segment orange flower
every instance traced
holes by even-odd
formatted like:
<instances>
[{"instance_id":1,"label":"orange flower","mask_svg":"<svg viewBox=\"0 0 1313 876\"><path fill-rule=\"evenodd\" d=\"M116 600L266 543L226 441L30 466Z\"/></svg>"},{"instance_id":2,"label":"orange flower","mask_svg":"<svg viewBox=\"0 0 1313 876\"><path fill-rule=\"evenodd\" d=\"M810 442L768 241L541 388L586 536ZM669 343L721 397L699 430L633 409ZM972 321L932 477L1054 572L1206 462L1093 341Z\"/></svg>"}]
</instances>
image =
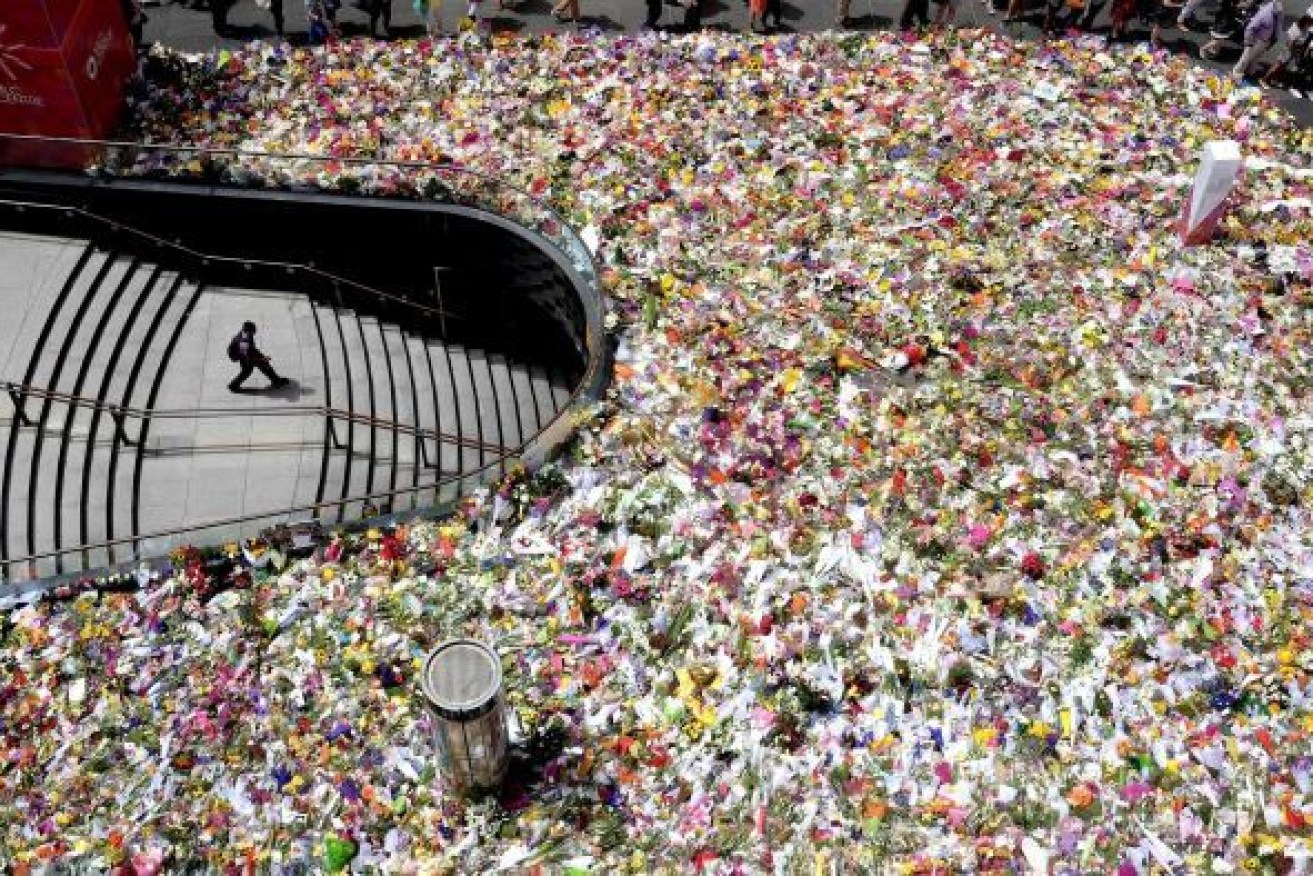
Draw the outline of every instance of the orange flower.
<instances>
[{"instance_id":1,"label":"orange flower","mask_svg":"<svg viewBox=\"0 0 1313 876\"><path fill-rule=\"evenodd\" d=\"M1066 797L1067 801L1074 807L1079 808L1083 808L1092 804L1094 800L1094 794L1087 784L1083 783L1072 788L1068 793Z\"/></svg>"}]
</instances>

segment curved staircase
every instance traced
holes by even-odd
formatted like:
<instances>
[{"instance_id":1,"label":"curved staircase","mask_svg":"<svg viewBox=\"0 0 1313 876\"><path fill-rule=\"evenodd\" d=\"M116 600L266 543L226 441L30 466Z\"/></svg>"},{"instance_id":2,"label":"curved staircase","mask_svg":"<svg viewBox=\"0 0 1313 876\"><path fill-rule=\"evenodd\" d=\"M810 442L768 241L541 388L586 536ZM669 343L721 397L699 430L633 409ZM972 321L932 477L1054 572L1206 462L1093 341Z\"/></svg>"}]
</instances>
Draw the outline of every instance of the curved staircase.
<instances>
[{"instance_id":1,"label":"curved staircase","mask_svg":"<svg viewBox=\"0 0 1313 876\"><path fill-rule=\"evenodd\" d=\"M293 293L202 284L196 273L171 269L134 246L132 252L83 241L0 232L0 302L12 315L0 332L0 377L8 387L0 399L0 580L17 581L68 574L164 553L180 541L168 531L213 521L221 524L191 531L183 541L219 542L251 535L273 523L315 518L330 523L433 506L459 495L465 477L487 466L503 466L573 398L570 376L490 350L435 338L375 316ZM295 381L292 391L228 394L225 386L234 368L222 351L237 327L253 311L262 329L256 340ZM264 384L258 373L247 385Z\"/></svg>"}]
</instances>

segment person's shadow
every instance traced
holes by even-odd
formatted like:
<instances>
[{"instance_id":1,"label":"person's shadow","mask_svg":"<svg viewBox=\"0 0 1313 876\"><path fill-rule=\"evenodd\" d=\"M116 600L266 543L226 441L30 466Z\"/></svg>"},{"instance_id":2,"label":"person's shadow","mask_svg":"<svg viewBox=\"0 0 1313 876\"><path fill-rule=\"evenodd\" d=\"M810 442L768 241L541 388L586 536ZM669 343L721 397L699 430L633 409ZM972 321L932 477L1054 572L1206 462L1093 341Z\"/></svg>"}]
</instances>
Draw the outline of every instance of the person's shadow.
<instances>
[{"instance_id":1,"label":"person's shadow","mask_svg":"<svg viewBox=\"0 0 1313 876\"><path fill-rule=\"evenodd\" d=\"M271 386L253 386L246 384L237 389L237 394L248 395L259 395L291 402L299 402L302 398L314 395L314 387L300 383L296 378L288 378L286 383L277 387Z\"/></svg>"}]
</instances>

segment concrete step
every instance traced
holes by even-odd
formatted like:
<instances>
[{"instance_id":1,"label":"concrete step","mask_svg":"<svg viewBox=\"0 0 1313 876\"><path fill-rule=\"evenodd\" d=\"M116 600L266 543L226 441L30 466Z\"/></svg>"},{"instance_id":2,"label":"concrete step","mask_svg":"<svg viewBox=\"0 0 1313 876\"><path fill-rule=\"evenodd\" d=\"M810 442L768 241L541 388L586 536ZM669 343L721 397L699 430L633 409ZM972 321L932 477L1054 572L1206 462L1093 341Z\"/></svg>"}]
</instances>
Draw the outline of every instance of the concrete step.
<instances>
[{"instance_id":1,"label":"concrete step","mask_svg":"<svg viewBox=\"0 0 1313 876\"><path fill-rule=\"evenodd\" d=\"M416 424L419 428L437 433L445 430L439 416L444 402L440 397L436 378L433 351L423 339L405 333L403 339L407 358L414 378L413 397L418 411ZM439 479L441 474L439 466L443 454L442 441L435 436L421 439L423 447L419 459L421 463L420 478L421 482L431 482ZM439 349L439 359L445 362ZM426 460L430 467L422 467Z\"/></svg>"},{"instance_id":2,"label":"concrete step","mask_svg":"<svg viewBox=\"0 0 1313 876\"><path fill-rule=\"evenodd\" d=\"M113 342L107 345L105 360L98 379L88 382L85 394L109 404L122 405L124 393L140 348L146 343L146 336L156 314L172 301L171 292L177 278L175 274L143 264L137 272L142 282L134 284L120 302L121 319L117 320ZM114 447L115 424L111 416L103 411L96 424L94 439L91 433L92 411L80 411L74 422L71 438L89 441L82 455L82 472L97 472L99 466L108 469L109 455ZM89 521L88 539L95 540L105 538L104 519L95 522ZM130 420L124 425L127 432L135 438L141 431L141 421ZM89 501L95 501L97 494L88 480L86 492Z\"/></svg>"},{"instance_id":3,"label":"concrete step","mask_svg":"<svg viewBox=\"0 0 1313 876\"><path fill-rule=\"evenodd\" d=\"M408 401L405 409L400 408L404 399L400 384L403 378L404 362L395 361L382 326L375 317L360 316L360 322L365 334L366 346L371 359L375 406L375 417L386 422L406 422L410 421ZM403 439L396 429L378 426L373 461L375 468L374 491L390 491L404 485L405 481L399 481L396 463L400 458Z\"/></svg>"},{"instance_id":4,"label":"concrete step","mask_svg":"<svg viewBox=\"0 0 1313 876\"><path fill-rule=\"evenodd\" d=\"M58 314L54 329L41 349L32 351L37 363L30 385L63 392L68 386L68 375L74 375L85 353L83 348L94 331L111 296L132 265L131 260L118 258L110 254L101 254L95 271L86 270L78 277L74 290Z\"/></svg>"},{"instance_id":5,"label":"concrete step","mask_svg":"<svg viewBox=\"0 0 1313 876\"><path fill-rule=\"evenodd\" d=\"M485 423L484 411L478 400L479 387L466 348L460 345L447 345L445 349L449 364L452 387L451 397L455 408L455 418L459 425L458 435L479 440L490 424ZM470 472L485 464L487 453L475 448L462 446L458 448L458 462L455 470L460 473Z\"/></svg>"},{"instance_id":6,"label":"concrete step","mask_svg":"<svg viewBox=\"0 0 1313 876\"><path fill-rule=\"evenodd\" d=\"M64 457L62 489L58 491L57 502L62 509L58 547L83 544L106 538L105 505L110 499L104 490L96 490L97 474L109 468L98 469L95 465L98 455L103 462L114 447L115 422L110 414L85 407L67 405L62 413L62 435L58 441ZM157 276L151 265L138 264L125 278L125 283L118 291L113 310L106 313L104 327L98 342L90 343L69 393L100 401L107 400L106 389L126 349L126 343L141 309L133 305L151 298ZM139 433L142 423L134 420L125 423L125 429L134 436ZM71 503L73 507L71 514L66 510Z\"/></svg>"},{"instance_id":7,"label":"concrete step","mask_svg":"<svg viewBox=\"0 0 1313 876\"><path fill-rule=\"evenodd\" d=\"M185 318L197 291L195 283L170 274L162 278L156 300L149 305L149 320L143 312L129 336L129 346L111 383L110 398L129 408L145 408L159 369L170 367L163 360L171 337ZM133 501L138 503L141 531L147 532L178 525L181 519L181 499L174 497L168 512L161 492L169 493L185 482L181 474L176 478L163 477L153 466L149 474L143 462L140 486L136 482L137 449L119 444L115 460L109 459L107 450L99 456L102 473L90 490L92 497L103 492L105 512L104 539L133 535ZM158 443L185 442L192 436L178 431L186 426L194 430L196 421L153 421L148 432ZM135 441L141 438L143 426L142 421L128 419L128 435ZM134 369L138 372L130 387L128 381ZM130 546L120 550L126 555L130 552ZM142 506L150 506L149 515Z\"/></svg>"},{"instance_id":8,"label":"concrete step","mask_svg":"<svg viewBox=\"0 0 1313 876\"><path fill-rule=\"evenodd\" d=\"M544 421L540 419L540 414L533 390L530 368L524 364L511 363L508 368L515 398L520 414L521 431L519 444L523 444L538 433Z\"/></svg>"},{"instance_id":9,"label":"concrete step","mask_svg":"<svg viewBox=\"0 0 1313 876\"><path fill-rule=\"evenodd\" d=\"M461 365L461 375L468 380L463 359L454 353L458 348L433 341L420 340L435 390L436 420L438 430L446 435L454 436L473 432L475 420L473 410L464 410L459 403L462 384L457 382L457 362ZM458 474L468 458L470 466L476 464L477 452L464 449L448 440L443 440L438 450L438 464L439 480Z\"/></svg>"},{"instance_id":10,"label":"concrete step","mask_svg":"<svg viewBox=\"0 0 1313 876\"><path fill-rule=\"evenodd\" d=\"M53 311L60 291L89 246L83 242L0 231L0 262L6 269L0 273L0 299L5 302L6 318L0 321L0 378L20 383L35 350L42 326Z\"/></svg>"},{"instance_id":11,"label":"concrete step","mask_svg":"<svg viewBox=\"0 0 1313 876\"><path fill-rule=\"evenodd\" d=\"M34 385L73 395L80 395L87 377L93 368L107 326L111 323L120 299L136 277L138 265L133 259L111 258L103 262L92 283L86 287L83 303L74 305L61 335L52 336L40 354ZM29 500L33 506L33 514L27 535L27 550L42 553L61 549L65 544L63 502L68 480L69 435L79 412L76 406L49 400L33 401L28 413L48 430L34 438L33 457L26 473L29 483ZM75 513L72 531L76 539L77 521ZM22 478L24 473L21 468L15 474Z\"/></svg>"},{"instance_id":12,"label":"concrete step","mask_svg":"<svg viewBox=\"0 0 1313 876\"><path fill-rule=\"evenodd\" d=\"M512 366L502 354L489 353L486 358L491 377L492 389L498 412L498 419L500 427L500 444L505 448L504 452L510 453L519 447L526 433L525 427L526 411L521 405L511 372Z\"/></svg>"},{"instance_id":13,"label":"concrete step","mask_svg":"<svg viewBox=\"0 0 1313 876\"><path fill-rule=\"evenodd\" d=\"M486 351L467 347L466 354L472 377L475 397L480 413L480 429L479 440L494 447L505 446L504 428L491 366ZM497 454L490 450L484 452L482 464L494 463Z\"/></svg>"}]
</instances>

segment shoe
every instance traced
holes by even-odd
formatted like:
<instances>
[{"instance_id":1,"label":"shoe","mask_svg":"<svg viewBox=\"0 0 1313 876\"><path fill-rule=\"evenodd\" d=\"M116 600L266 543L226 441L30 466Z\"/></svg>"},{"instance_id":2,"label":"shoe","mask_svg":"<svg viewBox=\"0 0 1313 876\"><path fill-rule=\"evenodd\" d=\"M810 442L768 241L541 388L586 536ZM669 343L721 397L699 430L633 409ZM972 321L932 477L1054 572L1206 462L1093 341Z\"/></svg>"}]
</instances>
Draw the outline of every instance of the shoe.
<instances>
[{"instance_id":1,"label":"shoe","mask_svg":"<svg viewBox=\"0 0 1313 876\"><path fill-rule=\"evenodd\" d=\"M279 376L272 381L271 388L276 389L284 387L290 384L290 379L282 376Z\"/></svg>"},{"instance_id":2,"label":"shoe","mask_svg":"<svg viewBox=\"0 0 1313 876\"><path fill-rule=\"evenodd\" d=\"M230 384L227 388L228 388L229 392L236 394L242 394L246 391L242 387L236 386Z\"/></svg>"}]
</instances>

